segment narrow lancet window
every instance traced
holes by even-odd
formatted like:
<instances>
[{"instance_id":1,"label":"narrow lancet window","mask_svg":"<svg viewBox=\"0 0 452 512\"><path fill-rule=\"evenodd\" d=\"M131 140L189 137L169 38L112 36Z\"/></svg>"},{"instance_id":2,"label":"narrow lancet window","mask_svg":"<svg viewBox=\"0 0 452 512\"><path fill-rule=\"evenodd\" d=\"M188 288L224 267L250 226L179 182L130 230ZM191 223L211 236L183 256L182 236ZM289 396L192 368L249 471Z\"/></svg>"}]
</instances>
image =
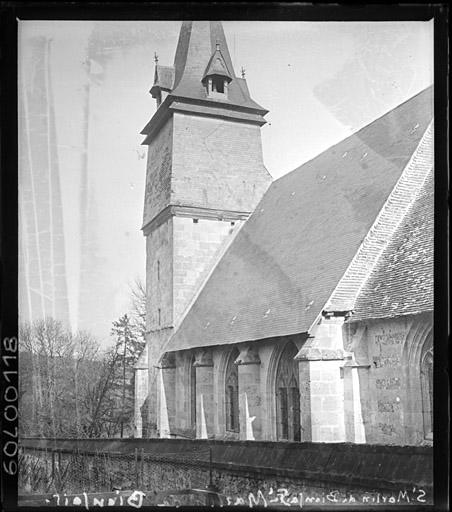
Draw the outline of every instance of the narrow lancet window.
<instances>
[{"instance_id":1,"label":"narrow lancet window","mask_svg":"<svg viewBox=\"0 0 452 512\"><path fill-rule=\"evenodd\" d=\"M226 421L226 431L239 432L239 399L238 376L238 368L234 361L239 357L239 351L235 348L230 354L226 370L225 383Z\"/></svg>"},{"instance_id":2,"label":"narrow lancet window","mask_svg":"<svg viewBox=\"0 0 452 512\"><path fill-rule=\"evenodd\" d=\"M276 376L276 387L275 385L277 408L276 412L277 418L277 436L279 440L297 441L301 441L300 404L300 399L298 369L298 363L294 358L297 353L297 349L293 343L289 343L285 348L279 360Z\"/></svg>"},{"instance_id":3,"label":"narrow lancet window","mask_svg":"<svg viewBox=\"0 0 452 512\"><path fill-rule=\"evenodd\" d=\"M190 376L189 374L190 380L190 422L192 429L196 429L196 368L194 365L195 360L193 356L190 363Z\"/></svg>"},{"instance_id":4,"label":"narrow lancet window","mask_svg":"<svg viewBox=\"0 0 452 512\"><path fill-rule=\"evenodd\" d=\"M430 440L433 436L433 348L432 344L427 341L424 345L421 357L421 365L420 369L421 377L422 405L424 429L424 437Z\"/></svg>"}]
</instances>

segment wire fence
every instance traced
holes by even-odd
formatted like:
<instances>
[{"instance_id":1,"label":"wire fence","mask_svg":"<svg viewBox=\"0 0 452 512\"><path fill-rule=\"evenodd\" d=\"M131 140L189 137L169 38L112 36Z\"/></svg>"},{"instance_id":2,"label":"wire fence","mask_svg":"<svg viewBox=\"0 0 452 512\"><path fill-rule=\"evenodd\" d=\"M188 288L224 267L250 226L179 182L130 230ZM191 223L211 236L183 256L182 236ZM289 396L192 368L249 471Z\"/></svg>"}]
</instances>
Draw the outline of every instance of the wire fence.
<instances>
[{"instance_id":1,"label":"wire fence","mask_svg":"<svg viewBox=\"0 0 452 512\"><path fill-rule=\"evenodd\" d=\"M145 490L148 502L152 504L152 497L160 499L166 493L177 494L179 502L183 504L206 504L206 499L211 496L202 495L209 489L215 494L218 489L214 486L210 447L198 447L180 452L159 454L146 452L142 449L136 449L131 453L117 453L105 451L56 450L31 448L21 448L19 456L19 494L23 496L32 495L42 495L109 492L130 489Z\"/></svg>"}]
</instances>

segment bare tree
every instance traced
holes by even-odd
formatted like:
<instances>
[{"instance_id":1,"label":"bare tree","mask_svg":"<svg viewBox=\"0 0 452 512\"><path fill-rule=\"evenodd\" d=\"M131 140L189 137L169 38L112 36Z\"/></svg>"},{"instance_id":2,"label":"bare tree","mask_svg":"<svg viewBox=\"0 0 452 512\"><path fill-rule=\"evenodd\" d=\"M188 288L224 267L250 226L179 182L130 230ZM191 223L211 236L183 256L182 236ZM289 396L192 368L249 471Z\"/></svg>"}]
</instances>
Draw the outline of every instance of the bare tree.
<instances>
[{"instance_id":1,"label":"bare tree","mask_svg":"<svg viewBox=\"0 0 452 512\"><path fill-rule=\"evenodd\" d=\"M130 434L133 430L134 366L145 346L146 326L146 293L144 283L138 278L131 287L130 311L113 323L112 334L115 342L111 348L101 352L98 344L88 332L73 333L60 322L50 317L31 323L25 323L20 326L20 377L19 388L20 394L21 434L44 437L107 437Z\"/></svg>"},{"instance_id":2,"label":"bare tree","mask_svg":"<svg viewBox=\"0 0 452 512\"><path fill-rule=\"evenodd\" d=\"M116 353L120 354L120 366L121 370L117 372L113 384L113 389L117 391L118 397L118 404L117 408L118 422L120 426L120 437L124 437L124 430L127 425L128 432L132 431L134 398L134 366L138 359L144 347L144 341L141 334L140 325L135 323L126 313L113 323L112 334L115 339L115 349Z\"/></svg>"},{"instance_id":3,"label":"bare tree","mask_svg":"<svg viewBox=\"0 0 452 512\"><path fill-rule=\"evenodd\" d=\"M48 437L77 437L83 434L82 426L86 421L87 411L82 407L83 399L89 388L98 379L99 347L97 343L88 333L80 332L73 334L60 323L50 317L30 324L22 324L19 331L20 349L19 363L20 367L20 407L22 435L36 435Z\"/></svg>"},{"instance_id":4,"label":"bare tree","mask_svg":"<svg viewBox=\"0 0 452 512\"><path fill-rule=\"evenodd\" d=\"M146 300L147 300L145 283L138 277L130 287L131 299L131 310L130 315L135 326L143 342L145 341L146 337Z\"/></svg>"}]
</instances>

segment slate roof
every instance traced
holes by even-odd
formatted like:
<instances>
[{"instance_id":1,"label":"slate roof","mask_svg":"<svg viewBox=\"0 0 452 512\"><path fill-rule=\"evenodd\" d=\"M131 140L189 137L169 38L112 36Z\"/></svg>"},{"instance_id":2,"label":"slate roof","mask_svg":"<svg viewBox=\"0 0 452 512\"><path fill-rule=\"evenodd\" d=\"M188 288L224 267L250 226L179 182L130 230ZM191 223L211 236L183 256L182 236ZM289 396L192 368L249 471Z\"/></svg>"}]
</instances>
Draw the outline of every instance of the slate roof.
<instances>
[{"instance_id":1,"label":"slate roof","mask_svg":"<svg viewBox=\"0 0 452 512\"><path fill-rule=\"evenodd\" d=\"M325 304L356 252L420 141L433 116L432 89L428 88L403 104L272 184L252 215L246 222L213 272L164 350L171 351L203 346L227 344L307 332L322 310Z\"/></svg>"},{"instance_id":2,"label":"slate roof","mask_svg":"<svg viewBox=\"0 0 452 512\"><path fill-rule=\"evenodd\" d=\"M200 100L206 100L206 91L201 81L207 66L216 50L217 41L221 49L221 53L232 79L228 89L228 98L225 102L234 105L256 109L267 113L265 109L252 100L250 96L237 83L223 28L221 21L184 21L182 24L174 62L175 76L174 89L171 95Z\"/></svg>"},{"instance_id":3,"label":"slate roof","mask_svg":"<svg viewBox=\"0 0 452 512\"><path fill-rule=\"evenodd\" d=\"M339 283L325 306L325 311L331 312L338 311L354 311L357 297L386 247L417 196L433 166L434 157L433 152L433 120L423 136L410 161L405 168L400 178L388 197L375 222L372 226Z\"/></svg>"},{"instance_id":4,"label":"slate roof","mask_svg":"<svg viewBox=\"0 0 452 512\"><path fill-rule=\"evenodd\" d=\"M189 111L208 116L216 116L215 107L221 107L228 118L239 119L262 125L266 122L263 116L269 112L251 98L245 79L236 77L229 52L221 21L183 21L181 27L173 67L157 65L153 85L150 91L155 98L160 87L168 91L168 85L171 81L170 92L141 132L146 137L143 144L149 144L158 129L174 110L174 102L180 106L184 102L183 110ZM206 88L202 81L209 72L225 74L216 67L218 54L227 70L228 87L227 96L214 98L208 97ZM217 44L221 50L217 52Z\"/></svg>"},{"instance_id":5,"label":"slate roof","mask_svg":"<svg viewBox=\"0 0 452 512\"><path fill-rule=\"evenodd\" d=\"M170 91L172 89L174 80L174 68L169 66L156 65L155 69L154 82L153 88L158 87L162 89Z\"/></svg>"},{"instance_id":6,"label":"slate roof","mask_svg":"<svg viewBox=\"0 0 452 512\"><path fill-rule=\"evenodd\" d=\"M392 238L360 293L355 304L355 309L350 321L364 320L375 318L387 318L433 310L433 274L434 220L434 182L433 171L431 171L421 191Z\"/></svg>"},{"instance_id":7,"label":"slate roof","mask_svg":"<svg viewBox=\"0 0 452 512\"><path fill-rule=\"evenodd\" d=\"M228 78L228 81L232 80L232 76L228 69L227 65L220 50L217 48L215 52L212 56L207 66L203 76L203 81L207 77L211 75L219 75Z\"/></svg>"}]
</instances>

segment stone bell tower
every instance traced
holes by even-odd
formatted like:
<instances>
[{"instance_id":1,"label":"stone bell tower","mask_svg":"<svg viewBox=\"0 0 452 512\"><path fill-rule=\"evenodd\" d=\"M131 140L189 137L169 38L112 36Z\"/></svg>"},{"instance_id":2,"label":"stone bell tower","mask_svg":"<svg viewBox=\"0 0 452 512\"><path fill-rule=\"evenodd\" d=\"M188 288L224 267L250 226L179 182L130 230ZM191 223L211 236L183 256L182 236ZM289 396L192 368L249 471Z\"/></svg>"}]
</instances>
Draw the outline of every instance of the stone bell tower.
<instances>
[{"instance_id":1,"label":"stone bell tower","mask_svg":"<svg viewBox=\"0 0 452 512\"><path fill-rule=\"evenodd\" d=\"M234 233L253 211L270 184L271 178L263 163L260 128L265 122L263 116L268 112L251 99L245 79L236 77L233 68L221 21L183 21L181 28L173 66L160 66L156 58L154 83L150 91L157 104L157 110L142 132L146 137L143 143L148 146L148 154L143 223L143 231L146 238L147 344L149 359L148 433L149 437L162 436L162 427L159 422L159 373L160 359L166 343L177 326L199 287Z\"/></svg>"}]
</instances>

